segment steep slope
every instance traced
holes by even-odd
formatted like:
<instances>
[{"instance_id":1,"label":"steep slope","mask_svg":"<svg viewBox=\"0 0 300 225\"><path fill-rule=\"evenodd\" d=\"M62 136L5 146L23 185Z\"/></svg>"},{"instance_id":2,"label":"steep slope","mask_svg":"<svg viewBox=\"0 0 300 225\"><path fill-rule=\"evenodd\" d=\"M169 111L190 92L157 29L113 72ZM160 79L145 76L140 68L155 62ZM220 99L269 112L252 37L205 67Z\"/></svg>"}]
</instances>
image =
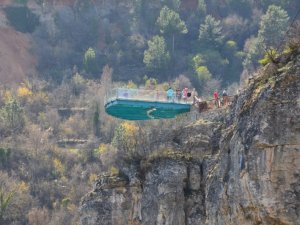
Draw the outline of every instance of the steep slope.
<instances>
[{"instance_id":1,"label":"steep slope","mask_svg":"<svg viewBox=\"0 0 300 225\"><path fill-rule=\"evenodd\" d=\"M29 75L36 73L35 67L36 65L36 60L35 56L31 53L31 42L32 40L30 35L19 32L10 26L3 9L7 6L14 4L12 0L5 0L0 2L0 83L4 85L13 83L20 82Z\"/></svg>"},{"instance_id":2,"label":"steep slope","mask_svg":"<svg viewBox=\"0 0 300 225\"><path fill-rule=\"evenodd\" d=\"M80 209L81 215L81 224L88 225L105 224L182 225L209 224L214 225L236 224L293 225L299 224L300 218L300 79L300 53L296 51L281 58L279 64L270 64L261 71L243 93L237 97L227 113L221 111L208 114L193 124L172 133L167 141L170 147L166 149L161 149L149 155L137 166L133 165L130 172L104 175L99 178L93 191L84 198Z\"/></svg>"},{"instance_id":3,"label":"steep slope","mask_svg":"<svg viewBox=\"0 0 300 225\"><path fill-rule=\"evenodd\" d=\"M30 52L30 38L26 35L16 31L9 27L0 27L0 80L1 84L5 84L22 81L27 75L35 73L35 69L36 61L34 57Z\"/></svg>"},{"instance_id":4,"label":"steep slope","mask_svg":"<svg viewBox=\"0 0 300 225\"><path fill-rule=\"evenodd\" d=\"M209 184L206 190L208 196L216 196L219 201L212 201L208 198L206 202L207 221L211 224L299 224L300 196L300 124L300 60L299 53L291 56L291 61L283 63L278 70L278 65L271 64L263 70L250 86L248 90L239 97L231 112L231 118L227 125L227 132L224 132L220 142L220 169L212 177L213 193ZM218 181L221 177L223 182Z\"/></svg>"}]
</instances>

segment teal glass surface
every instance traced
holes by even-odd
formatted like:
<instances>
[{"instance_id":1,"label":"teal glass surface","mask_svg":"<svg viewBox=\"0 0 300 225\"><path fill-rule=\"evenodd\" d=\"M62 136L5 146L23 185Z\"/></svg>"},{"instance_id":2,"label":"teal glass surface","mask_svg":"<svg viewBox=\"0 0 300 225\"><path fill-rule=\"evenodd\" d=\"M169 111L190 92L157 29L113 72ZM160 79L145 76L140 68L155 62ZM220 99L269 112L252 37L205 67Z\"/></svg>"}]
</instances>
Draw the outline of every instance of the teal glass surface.
<instances>
[{"instance_id":1,"label":"teal glass surface","mask_svg":"<svg viewBox=\"0 0 300 225\"><path fill-rule=\"evenodd\" d=\"M187 104L168 102L149 102L145 101L125 100L113 100L105 105L105 110L108 114L118 118L129 120L139 120L160 119L164 119L173 118L177 115L183 113L189 112L191 105Z\"/></svg>"}]
</instances>

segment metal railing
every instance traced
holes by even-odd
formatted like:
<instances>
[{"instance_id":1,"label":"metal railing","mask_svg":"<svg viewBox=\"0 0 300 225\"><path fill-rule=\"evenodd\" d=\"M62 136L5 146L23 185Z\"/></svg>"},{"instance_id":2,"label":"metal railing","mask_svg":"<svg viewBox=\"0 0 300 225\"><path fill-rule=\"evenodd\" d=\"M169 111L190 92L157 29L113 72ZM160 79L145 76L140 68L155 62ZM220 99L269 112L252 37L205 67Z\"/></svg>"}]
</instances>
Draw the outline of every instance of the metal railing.
<instances>
[{"instance_id":1,"label":"metal railing","mask_svg":"<svg viewBox=\"0 0 300 225\"><path fill-rule=\"evenodd\" d=\"M174 91L174 95L172 97L168 97L167 95L167 91L154 90L136 89L118 88L114 88L116 89L109 90L106 94L104 101L105 104L114 100L126 100L147 101L155 102L170 103L191 104L192 104L193 100L192 96L186 98L182 97L181 93Z\"/></svg>"}]
</instances>

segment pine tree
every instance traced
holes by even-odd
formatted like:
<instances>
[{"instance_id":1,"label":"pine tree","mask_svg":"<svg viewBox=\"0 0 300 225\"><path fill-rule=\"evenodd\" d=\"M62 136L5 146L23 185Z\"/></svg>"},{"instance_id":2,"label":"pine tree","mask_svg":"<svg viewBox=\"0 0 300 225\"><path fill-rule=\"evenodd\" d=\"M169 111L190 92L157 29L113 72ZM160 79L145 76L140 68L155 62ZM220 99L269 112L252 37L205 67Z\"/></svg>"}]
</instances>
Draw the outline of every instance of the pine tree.
<instances>
[{"instance_id":1,"label":"pine tree","mask_svg":"<svg viewBox=\"0 0 300 225\"><path fill-rule=\"evenodd\" d=\"M24 112L18 101L14 98L13 98L9 100L8 100L3 108L1 109L0 114L0 119L3 125L2 128L3 130L4 128L7 133L7 131L11 133L17 133L22 130L25 124Z\"/></svg>"},{"instance_id":2,"label":"pine tree","mask_svg":"<svg viewBox=\"0 0 300 225\"><path fill-rule=\"evenodd\" d=\"M160 14L160 15L157 20L157 23L160 29L160 32L168 37L172 36L172 52L174 52L175 44L175 35L180 33L185 34L188 32L187 28L184 21L180 19L180 17L178 13L170 9L166 6L165 6L161 9Z\"/></svg>"},{"instance_id":3,"label":"pine tree","mask_svg":"<svg viewBox=\"0 0 300 225\"><path fill-rule=\"evenodd\" d=\"M84 57L84 68L87 73L96 73L98 69L97 67L96 58L96 54L93 48L90 48L85 52Z\"/></svg>"},{"instance_id":4,"label":"pine tree","mask_svg":"<svg viewBox=\"0 0 300 225\"><path fill-rule=\"evenodd\" d=\"M262 16L260 24L260 28L258 33L258 37L262 39L264 44L265 44L266 48L275 47L276 49L281 42L284 36L287 29L288 25L289 18L287 12L280 7L278 6L272 5L270 6L269 6L267 11L265 15Z\"/></svg>"},{"instance_id":5,"label":"pine tree","mask_svg":"<svg viewBox=\"0 0 300 225\"><path fill-rule=\"evenodd\" d=\"M144 59L143 61L148 69L155 70L162 70L166 68L170 60L170 56L168 51L167 50L164 38L160 36L155 36L150 40L148 42L148 48L144 53Z\"/></svg>"},{"instance_id":6,"label":"pine tree","mask_svg":"<svg viewBox=\"0 0 300 225\"><path fill-rule=\"evenodd\" d=\"M223 42L224 37L222 34L222 28L220 24L220 21L215 19L213 16L209 15L207 16L206 16L204 24L202 24L200 25L199 34L199 40L201 43L202 44L207 46L208 45L212 47L219 47Z\"/></svg>"}]
</instances>

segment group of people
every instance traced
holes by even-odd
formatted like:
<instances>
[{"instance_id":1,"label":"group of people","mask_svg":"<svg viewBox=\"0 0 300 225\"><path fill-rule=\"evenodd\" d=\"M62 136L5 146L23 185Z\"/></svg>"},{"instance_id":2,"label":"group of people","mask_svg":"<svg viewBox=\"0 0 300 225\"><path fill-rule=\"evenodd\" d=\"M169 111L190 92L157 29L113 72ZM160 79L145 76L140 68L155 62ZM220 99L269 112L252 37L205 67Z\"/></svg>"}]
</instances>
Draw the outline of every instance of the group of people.
<instances>
[{"instance_id":1,"label":"group of people","mask_svg":"<svg viewBox=\"0 0 300 225\"><path fill-rule=\"evenodd\" d=\"M219 97L219 94L217 90L216 89L214 93L213 93L215 105L218 108L222 106L220 105L227 106L229 103L229 97L226 91L227 90L223 90L222 94L222 98Z\"/></svg>"},{"instance_id":2,"label":"group of people","mask_svg":"<svg viewBox=\"0 0 300 225\"><path fill-rule=\"evenodd\" d=\"M203 100L199 97L198 97L196 92L194 88L191 92L187 89L189 88L185 88L182 90L178 89L177 88L175 92L170 86L167 91L167 100L170 102L179 102L182 100L186 102L187 102L188 98L192 97L193 101L193 104L197 105L200 112L200 108L202 111L209 108L207 101L201 101ZM226 106L230 103L229 97L226 90L223 90L221 97L219 93L216 89L213 94L213 98L214 104L216 108L220 108L222 106Z\"/></svg>"},{"instance_id":3,"label":"group of people","mask_svg":"<svg viewBox=\"0 0 300 225\"><path fill-rule=\"evenodd\" d=\"M222 95L220 98L219 94L217 90L213 93L213 101L216 108L220 108L221 106L225 106L229 105L230 101L229 97L226 91L227 90L223 90ZM204 101L199 97L195 95L194 98L194 106L195 104L198 108L199 112L207 111L210 107L211 108L213 107L207 103L210 101Z\"/></svg>"},{"instance_id":4,"label":"group of people","mask_svg":"<svg viewBox=\"0 0 300 225\"><path fill-rule=\"evenodd\" d=\"M186 102L188 98L192 96L192 95L191 91L190 93L187 87L182 90L178 89L177 88L175 92L170 86L167 91L167 100L170 102L178 101L178 103L181 99Z\"/></svg>"}]
</instances>

